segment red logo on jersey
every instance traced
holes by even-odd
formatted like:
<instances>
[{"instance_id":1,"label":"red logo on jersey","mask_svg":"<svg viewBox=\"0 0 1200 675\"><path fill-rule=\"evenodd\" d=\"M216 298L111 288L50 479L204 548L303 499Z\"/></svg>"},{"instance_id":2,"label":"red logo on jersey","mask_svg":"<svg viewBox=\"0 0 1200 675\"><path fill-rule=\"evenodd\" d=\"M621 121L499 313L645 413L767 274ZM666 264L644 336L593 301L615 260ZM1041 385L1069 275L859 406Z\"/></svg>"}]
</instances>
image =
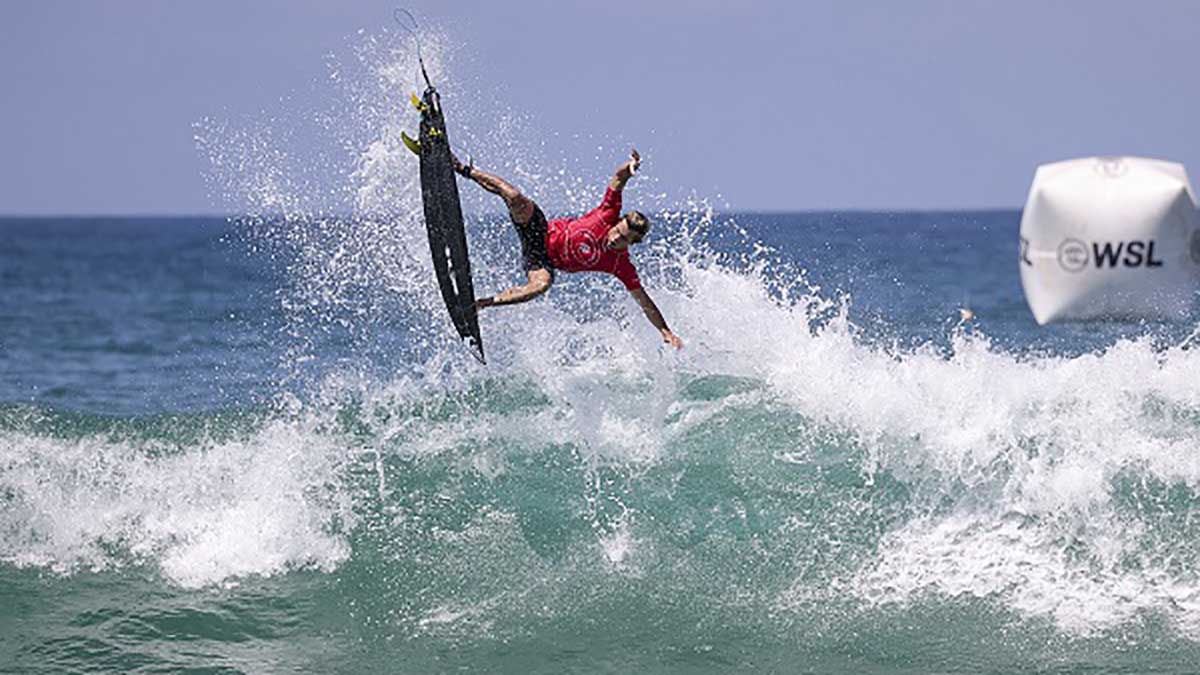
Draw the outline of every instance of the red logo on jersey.
<instances>
[{"instance_id":1,"label":"red logo on jersey","mask_svg":"<svg viewBox=\"0 0 1200 675\"><path fill-rule=\"evenodd\" d=\"M599 260L602 250L594 235L587 230L569 235L568 250L574 263L580 266L588 266L593 265Z\"/></svg>"}]
</instances>

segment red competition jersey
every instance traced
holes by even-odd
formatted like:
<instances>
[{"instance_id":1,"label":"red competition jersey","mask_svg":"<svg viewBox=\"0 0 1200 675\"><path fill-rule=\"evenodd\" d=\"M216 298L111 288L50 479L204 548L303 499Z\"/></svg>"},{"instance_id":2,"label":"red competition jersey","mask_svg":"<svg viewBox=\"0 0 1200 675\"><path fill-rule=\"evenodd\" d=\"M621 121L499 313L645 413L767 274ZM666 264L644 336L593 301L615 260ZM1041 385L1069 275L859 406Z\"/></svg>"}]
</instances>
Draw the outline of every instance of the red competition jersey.
<instances>
[{"instance_id":1,"label":"red competition jersey","mask_svg":"<svg viewBox=\"0 0 1200 675\"><path fill-rule=\"evenodd\" d=\"M554 267L568 272L597 271L613 274L631 291L641 288L640 279L630 259L627 249L611 250L605 247L606 234L619 220L623 194L609 187L600 205L582 217L574 219L558 219L548 223L546 243L550 260Z\"/></svg>"}]
</instances>

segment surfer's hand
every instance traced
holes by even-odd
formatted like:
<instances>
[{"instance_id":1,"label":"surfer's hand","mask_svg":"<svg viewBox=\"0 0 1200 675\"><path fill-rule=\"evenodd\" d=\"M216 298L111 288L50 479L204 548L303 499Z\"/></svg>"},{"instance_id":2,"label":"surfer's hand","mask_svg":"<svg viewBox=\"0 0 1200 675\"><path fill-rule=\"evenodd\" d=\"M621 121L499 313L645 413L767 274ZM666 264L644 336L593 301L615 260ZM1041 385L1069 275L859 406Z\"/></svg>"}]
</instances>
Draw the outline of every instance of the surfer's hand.
<instances>
[{"instance_id":1,"label":"surfer's hand","mask_svg":"<svg viewBox=\"0 0 1200 675\"><path fill-rule=\"evenodd\" d=\"M681 339L671 331L667 330L662 332L664 342L672 346L677 349L681 349L683 347L683 343Z\"/></svg>"},{"instance_id":2,"label":"surfer's hand","mask_svg":"<svg viewBox=\"0 0 1200 675\"><path fill-rule=\"evenodd\" d=\"M480 298L475 301L475 308L477 312L481 309L487 307L494 305L494 297L488 297L486 298Z\"/></svg>"},{"instance_id":3,"label":"surfer's hand","mask_svg":"<svg viewBox=\"0 0 1200 675\"><path fill-rule=\"evenodd\" d=\"M634 148L631 152L631 158L619 166L616 172L617 179L621 181L627 181L637 171L640 166L640 156Z\"/></svg>"}]
</instances>

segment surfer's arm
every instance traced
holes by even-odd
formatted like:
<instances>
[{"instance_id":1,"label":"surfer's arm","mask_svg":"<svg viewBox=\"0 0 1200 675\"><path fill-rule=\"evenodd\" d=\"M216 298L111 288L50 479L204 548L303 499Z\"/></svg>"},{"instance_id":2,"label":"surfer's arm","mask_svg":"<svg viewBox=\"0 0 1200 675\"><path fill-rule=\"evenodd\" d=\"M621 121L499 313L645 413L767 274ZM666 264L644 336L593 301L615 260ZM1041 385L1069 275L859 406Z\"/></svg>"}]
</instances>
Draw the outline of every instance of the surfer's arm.
<instances>
[{"instance_id":1,"label":"surfer's arm","mask_svg":"<svg viewBox=\"0 0 1200 675\"><path fill-rule=\"evenodd\" d=\"M678 349L683 346L682 340L671 331L657 306L643 288L630 289L630 293L639 305L647 318L654 327L659 330L665 342Z\"/></svg>"},{"instance_id":2,"label":"surfer's arm","mask_svg":"<svg viewBox=\"0 0 1200 675\"><path fill-rule=\"evenodd\" d=\"M640 165L640 156L634 148L631 152L631 158L619 166L616 171L609 184L610 189L618 192L622 191L627 182L637 170Z\"/></svg>"}]
</instances>

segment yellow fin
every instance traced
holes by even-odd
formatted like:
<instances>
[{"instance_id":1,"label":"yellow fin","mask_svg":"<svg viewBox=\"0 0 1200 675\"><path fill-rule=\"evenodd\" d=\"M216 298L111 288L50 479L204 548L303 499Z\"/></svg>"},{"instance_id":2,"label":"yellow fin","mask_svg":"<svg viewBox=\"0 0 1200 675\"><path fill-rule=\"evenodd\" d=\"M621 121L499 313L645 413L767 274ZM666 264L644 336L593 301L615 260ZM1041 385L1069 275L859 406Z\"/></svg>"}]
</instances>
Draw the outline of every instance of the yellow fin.
<instances>
[{"instance_id":1,"label":"yellow fin","mask_svg":"<svg viewBox=\"0 0 1200 675\"><path fill-rule=\"evenodd\" d=\"M426 106L419 97L415 93L411 93L411 102L414 107L419 111L423 113L426 111Z\"/></svg>"},{"instance_id":2,"label":"yellow fin","mask_svg":"<svg viewBox=\"0 0 1200 675\"><path fill-rule=\"evenodd\" d=\"M408 136L406 132L402 131L401 134L403 143L410 151L419 156L421 151L421 146L419 141Z\"/></svg>"}]
</instances>

